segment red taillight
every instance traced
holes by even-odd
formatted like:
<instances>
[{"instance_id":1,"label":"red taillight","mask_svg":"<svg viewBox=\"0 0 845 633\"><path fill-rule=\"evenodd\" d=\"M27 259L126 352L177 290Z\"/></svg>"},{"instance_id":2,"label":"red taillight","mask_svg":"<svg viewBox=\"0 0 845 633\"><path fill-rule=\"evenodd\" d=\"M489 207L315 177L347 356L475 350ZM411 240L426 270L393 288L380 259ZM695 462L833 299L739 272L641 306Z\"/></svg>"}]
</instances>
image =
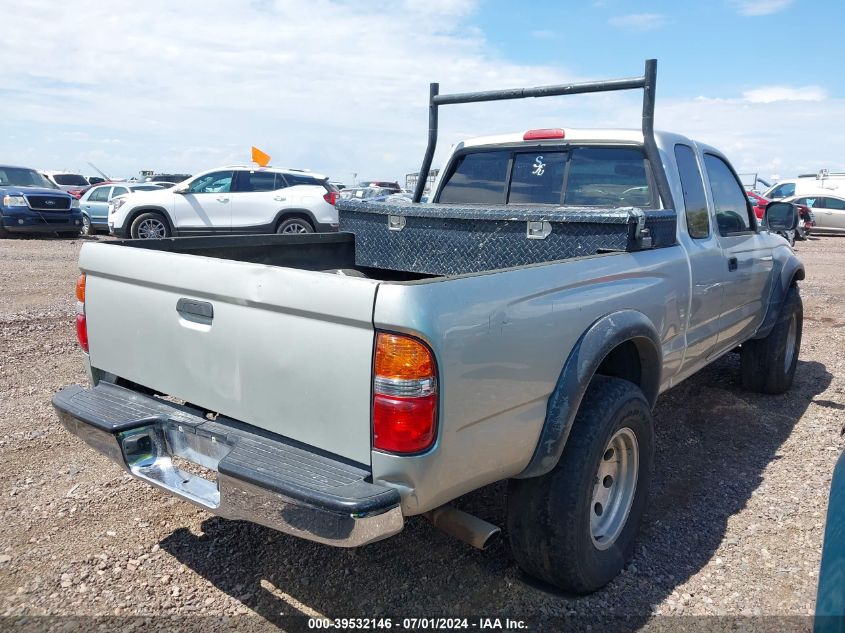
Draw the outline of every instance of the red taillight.
<instances>
[{"instance_id":1,"label":"red taillight","mask_svg":"<svg viewBox=\"0 0 845 633\"><path fill-rule=\"evenodd\" d=\"M76 331L79 344L82 349L87 353L89 351L86 316L84 313L76 315Z\"/></svg>"},{"instance_id":2,"label":"red taillight","mask_svg":"<svg viewBox=\"0 0 845 633\"><path fill-rule=\"evenodd\" d=\"M379 332L377 338L374 365L374 393L372 415L374 448L395 453L418 453L431 447L435 440L437 413L436 368L433 355L427 346L413 337Z\"/></svg>"},{"instance_id":3,"label":"red taillight","mask_svg":"<svg viewBox=\"0 0 845 633\"><path fill-rule=\"evenodd\" d=\"M397 453L416 453L426 449L433 443L435 435L436 394L415 398L403 398L376 394L373 403L373 424L374 446L381 450Z\"/></svg>"},{"instance_id":4,"label":"red taillight","mask_svg":"<svg viewBox=\"0 0 845 633\"><path fill-rule=\"evenodd\" d=\"M339 196L338 192L327 192L323 197L325 201L334 206L336 203Z\"/></svg>"},{"instance_id":5,"label":"red taillight","mask_svg":"<svg viewBox=\"0 0 845 633\"><path fill-rule=\"evenodd\" d=\"M557 128L552 128L550 129L537 129L526 131L523 136L523 140L527 141L530 140L555 139L561 139L565 138L565 133L563 129Z\"/></svg>"},{"instance_id":6,"label":"red taillight","mask_svg":"<svg viewBox=\"0 0 845 633\"><path fill-rule=\"evenodd\" d=\"M76 329L77 337L81 348L87 353L89 349L87 330L87 324L85 312L85 304L86 274L81 274L77 281L75 292L77 300Z\"/></svg>"}]
</instances>

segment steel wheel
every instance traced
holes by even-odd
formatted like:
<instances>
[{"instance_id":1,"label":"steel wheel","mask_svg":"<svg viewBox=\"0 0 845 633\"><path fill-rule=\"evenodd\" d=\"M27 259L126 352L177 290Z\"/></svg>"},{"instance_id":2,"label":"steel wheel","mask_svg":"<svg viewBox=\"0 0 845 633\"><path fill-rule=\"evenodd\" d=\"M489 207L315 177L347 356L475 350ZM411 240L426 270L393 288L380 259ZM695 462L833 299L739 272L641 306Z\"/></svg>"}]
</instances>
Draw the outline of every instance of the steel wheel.
<instances>
[{"instance_id":1,"label":"steel wheel","mask_svg":"<svg viewBox=\"0 0 845 633\"><path fill-rule=\"evenodd\" d=\"M592 541L597 549L604 550L612 546L625 526L636 491L639 471L639 449L636 437L632 430L626 427L617 431L610 440L602 456L596 476L591 503L590 528Z\"/></svg>"},{"instance_id":2,"label":"steel wheel","mask_svg":"<svg viewBox=\"0 0 845 633\"><path fill-rule=\"evenodd\" d=\"M142 239L153 239L164 238L166 235L166 226L163 221L153 218L146 218L138 226L138 236Z\"/></svg>"}]
</instances>

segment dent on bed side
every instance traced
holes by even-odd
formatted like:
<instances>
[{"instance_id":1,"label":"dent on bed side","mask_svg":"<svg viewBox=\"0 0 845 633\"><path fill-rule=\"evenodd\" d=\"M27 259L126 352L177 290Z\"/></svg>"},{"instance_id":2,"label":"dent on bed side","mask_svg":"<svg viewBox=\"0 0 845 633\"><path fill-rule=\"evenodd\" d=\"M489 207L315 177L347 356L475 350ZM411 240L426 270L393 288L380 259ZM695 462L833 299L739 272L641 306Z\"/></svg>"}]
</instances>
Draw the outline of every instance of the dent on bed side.
<instances>
[{"instance_id":1,"label":"dent on bed side","mask_svg":"<svg viewBox=\"0 0 845 633\"><path fill-rule=\"evenodd\" d=\"M661 348L655 327L644 314L633 310L626 310L605 315L592 324L575 345L565 363L547 405L547 412L534 454L528 465L516 478L524 478L540 476L554 469L561 455L585 391L602 362L615 348L630 341L636 345L641 368L640 386L652 407L658 394L662 365Z\"/></svg>"}]
</instances>

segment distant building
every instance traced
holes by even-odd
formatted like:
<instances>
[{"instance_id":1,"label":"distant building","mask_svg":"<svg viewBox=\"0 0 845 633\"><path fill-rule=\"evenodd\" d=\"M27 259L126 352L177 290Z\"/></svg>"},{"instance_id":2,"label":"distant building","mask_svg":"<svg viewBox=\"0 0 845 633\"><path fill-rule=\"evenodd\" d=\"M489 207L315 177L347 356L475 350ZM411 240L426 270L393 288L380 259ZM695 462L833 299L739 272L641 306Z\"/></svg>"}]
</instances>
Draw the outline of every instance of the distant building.
<instances>
[{"instance_id":1,"label":"distant building","mask_svg":"<svg viewBox=\"0 0 845 633\"><path fill-rule=\"evenodd\" d=\"M419 176L419 172L406 174L405 181L405 190L412 192L415 190ZM431 169L424 189L424 193L430 193L439 172L439 169Z\"/></svg>"}]
</instances>

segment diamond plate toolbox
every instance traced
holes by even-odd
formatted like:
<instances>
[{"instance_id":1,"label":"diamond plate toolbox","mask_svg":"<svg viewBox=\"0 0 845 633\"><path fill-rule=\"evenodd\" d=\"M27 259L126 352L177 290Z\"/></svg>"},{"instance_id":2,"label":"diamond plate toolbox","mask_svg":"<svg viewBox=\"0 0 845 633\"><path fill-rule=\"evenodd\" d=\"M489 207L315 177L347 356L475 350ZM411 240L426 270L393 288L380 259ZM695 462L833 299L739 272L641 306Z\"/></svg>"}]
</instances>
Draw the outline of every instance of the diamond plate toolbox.
<instances>
[{"instance_id":1,"label":"diamond plate toolbox","mask_svg":"<svg viewBox=\"0 0 845 633\"><path fill-rule=\"evenodd\" d=\"M676 213L672 210L642 210L635 208L612 209L589 207L523 207L503 206L465 207L452 205L375 202L341 199L338 203L340 230L355 234L356 265L432 275L458 275L560 260L614 251L628 252L675 245Z\"/></svg>"}]
</instances>

